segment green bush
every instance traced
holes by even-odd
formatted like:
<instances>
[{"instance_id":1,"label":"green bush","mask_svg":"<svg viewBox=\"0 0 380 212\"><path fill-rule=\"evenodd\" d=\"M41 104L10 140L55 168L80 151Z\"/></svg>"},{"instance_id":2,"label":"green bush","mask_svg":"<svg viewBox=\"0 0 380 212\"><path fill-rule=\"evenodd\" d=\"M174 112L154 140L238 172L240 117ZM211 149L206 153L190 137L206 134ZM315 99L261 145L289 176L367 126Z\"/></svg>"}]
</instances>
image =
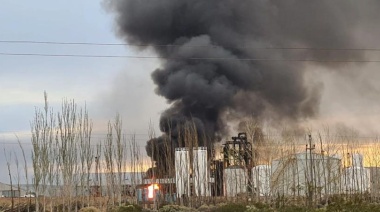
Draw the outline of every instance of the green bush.
<instances>
[{"instance_id":1,"label":"green bush","mask_svg":"<svg viewBox=\"0 0 380 212\"><path fill-rule=\"evenodd\" d=\"M100 212L100 210L94 207L87 207L80 209L79 212Z\"/></svg>"},{"instance_id":2,"label":"green bush","mask_svg":"<svg viewBox=\"0 0 380 212\"><path fill-rule=\"evenodd\" d=\"M137 205L131 204L128 205L120 206L115 207L110 210L110 212L142 212L142 207Z\"/></svg>"},{"instance_id":3,"label":"green bush","mask_svg":"<svg viewBox=\"0 0 380 212\"><path fill-rule=\"evenodd\" d=\"M197 210L200 212L209 212L213 211L216 207L217 206L211 205L201 205Z\"/></svg>"},{"instance_id":4,"label":"green bush","mask_svg":"<svg viewBox=\"0 0 380 212\"><path fill-rule=\"evenodd\" d=\"M213 212L242 212L246 210L246 206L242 204L238 204L232 203L231 204L227 204L217 207L216 208L211 211Z\"/></svg>"},{"instance_id":5,"label":"green bush","mask_svg":"<svg viewBox=\"0 0 380 212\"><path fill-rule=\"evenodd\" d=\"M159 212L187 212L196 211L193 209L188 207L176 205L167 205L163 206L163 207L159 209Z\"/></svg>"},{"instance_id":6,"label":"green bush","mask_svg":"<svg viewBox=\"0 0 380 212\"><path fill-rule=\"evenodd\" d=\"M363 212L373 212L380 211L380 206L379 204L371 203L359 203L347 202L345 203L339 204L333 203L327 206L326 211L330 211L335 212L344 211Z\"/></svg>"},{"instance_id":7,"label":"green bush","mask_svg":"<svg viewBox=\"0 0 380 212\"><path fill-rule=\"evenodd\" d=\"M275 210L268 205L263 203L259 203L261 202L257 203L256 203L252 205L247 205L246 208L245 212L254 212L258 211L263 212L275 212Z\"/></svg>"},{"instance_id":8,"label":"green bush","mask_svg":"<svg viewBox=\"0 0 380 212\"><path fill-rule=\"evenodd\" d=\"M253 205L247 205L246 208L245 212L256 212L261 210L259 209Z\"/></svg>"},{"instance_id":9,"label":"green bush","mask_svg":"<svg viewBox=\"0 0 380 212\"><path fill-rule=\"evenodd\" d=\"M254 203L253 205L257 210L255 211L268 212L273 212L275 211L270 205L260 202L256 202L258 203ZM251 210L252 211L254 211L253 207Z\"/></svg>"},{"instance_id":10,"label":"green bush","mask_svg":"<svg viewBox=\"0 0 380 212\"><path fill-rule=\"evenodd\" d=\"M304 206L292 205L288 205L283 207L282 207L278 209L278 211L283 212L301 212L310 211L309 208L308 208Z\"/></svg>"}]
</instances>

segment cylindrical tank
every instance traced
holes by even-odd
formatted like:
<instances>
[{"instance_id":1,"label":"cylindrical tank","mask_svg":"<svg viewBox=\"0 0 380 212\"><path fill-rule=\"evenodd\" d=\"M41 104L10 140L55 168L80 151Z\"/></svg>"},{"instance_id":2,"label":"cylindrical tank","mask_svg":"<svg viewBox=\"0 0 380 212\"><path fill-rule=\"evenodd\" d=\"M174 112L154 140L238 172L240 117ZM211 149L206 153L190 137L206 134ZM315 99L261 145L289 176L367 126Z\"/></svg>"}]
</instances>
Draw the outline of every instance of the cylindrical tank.
<instances>
[{"instance_id":1,"label":"cylindrical tank","mask_svg":"<svg viewBox=\"0 0 380 212\"><path fill-rule=\"evenodd\" d=\"M270 184L271 170L271 166L267 165L259 165L252 168L252 180L255 192L257 192L258 195L263 196L269 196L270 194Z\"/></svg>"},{"instance_id":2,"label":"cylindrical tank","mask_svg":"<svg viewBox=\"0 0 380 212\"><path fill-rule=\"evenodd\" d=\"M189 171L190 165L189 166L190 162L189 152L188 148L176 148L175 151L175 167L176 173L175 177L176 187L176 192L178 197L182 197L187 196L190 194L190 169Z\"/></svg>"},{"instance_id":3,"label":"cylindrical tank","mask_svg":"<svg viewBox=\"0 0 380 212\"><path fill-rule=\"evenodd\" d=\"M193 175L193 179L195 194L197 196L210 196L209 180L209 176L207 155L207 147L199 147L197 148L193 148Z\"/></svg>"},{"instance_id":4,"label":"cylindrical tank","mask_svg":"<svg viewBox=\"0 0 380 212\"><path fill-rule=\"evenodd\" d=\"M247 175L246 171L242 168L237 166L232 166L234 167L228 167L224 169L224 194L228 197L233 197L241 193L246 193L247 191Z\"/></svg>"},{"instance_id":5,"label":"cylindrical tank","mask_svg":"<svg viewBox=\"0 0 380 212\"><path fill-rule=\"evenodd\" d=\"M335 154L331 155L332 158L339 159L341 160L342 159L342 155L338 154Z\"/></svg>"},{"instance_id":6,"label":"cylindrical tank","mask_svg":"<svg viewBox=\"0 0 380 212\"><path fill-rule=\"evenodd\" d=\"M364 192L369 190L370 188L370 171L368 168L358 167L350 167L345 169L342 181L344 182L345 188L346 193L351 193Z\"/></svg>"},{"instance_id":7,"label":"cylindrical tank","mask_svg":"<svg viewBox=\"0 0 380 212\"><path fill-rule=\"evenodd\" d=\"M363 155L358 153L354 153L352 156L352 166L355 167L363 167Z\"/></svg>"}]
</instances>

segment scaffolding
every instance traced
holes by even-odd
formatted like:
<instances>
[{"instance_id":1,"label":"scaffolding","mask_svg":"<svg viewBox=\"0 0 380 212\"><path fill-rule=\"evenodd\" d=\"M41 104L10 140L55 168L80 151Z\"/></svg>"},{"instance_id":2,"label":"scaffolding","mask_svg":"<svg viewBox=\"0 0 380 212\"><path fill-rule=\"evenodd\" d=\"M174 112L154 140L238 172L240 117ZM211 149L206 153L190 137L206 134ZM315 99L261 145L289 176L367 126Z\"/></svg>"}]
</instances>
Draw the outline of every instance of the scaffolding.
<instances>
[{"instance_id":1,"label":"scaffolding","mask_svg":"<svg viewBox=\"0 0 380 212\"><path fill-rule=\"evenodd\" d=\"M223 154L224 168L226 168L232 166L237 166L248 169L248 170L252 168L252 145L247 139L247 134L245 133L239 133L237 137L232 137L232 141L226 141L223 148Z\"/></svg>"}]
</instances>

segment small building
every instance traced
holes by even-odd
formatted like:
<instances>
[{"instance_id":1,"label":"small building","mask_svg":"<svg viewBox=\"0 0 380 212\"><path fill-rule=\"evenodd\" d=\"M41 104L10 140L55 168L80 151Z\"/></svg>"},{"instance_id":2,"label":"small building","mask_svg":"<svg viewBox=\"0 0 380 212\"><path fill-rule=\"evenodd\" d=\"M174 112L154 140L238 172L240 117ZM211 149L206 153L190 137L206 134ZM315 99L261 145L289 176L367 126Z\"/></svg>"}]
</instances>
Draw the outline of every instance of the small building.
<instances>
[{"instance_id":1,"label":"small building","mask_svg":"<svg viewBox=\"0 0 380 212\"><path fill-rule=\"evenodd\" d=\"M297 196L305 196L312 192L316 195L335 194L340 193L341 189L341 158L329 156L310 152L303 152L301 153L293 154L286 157L280 158L272 161L271 190L272 195L283 195L288 196L292 195Z\"/></svg>"},{"instance_id":2,"label":"small building","mask_svg":"<svg viewBox=\"0 0 380 212\"><path fill-rule=\"evenodd\" d=\"M0 183L0 197L19 197L23 195L25 195L26 192L22 189L20 189L13 185L14 186L12 186L8 184Z\"/></svg>"}]
</instances>

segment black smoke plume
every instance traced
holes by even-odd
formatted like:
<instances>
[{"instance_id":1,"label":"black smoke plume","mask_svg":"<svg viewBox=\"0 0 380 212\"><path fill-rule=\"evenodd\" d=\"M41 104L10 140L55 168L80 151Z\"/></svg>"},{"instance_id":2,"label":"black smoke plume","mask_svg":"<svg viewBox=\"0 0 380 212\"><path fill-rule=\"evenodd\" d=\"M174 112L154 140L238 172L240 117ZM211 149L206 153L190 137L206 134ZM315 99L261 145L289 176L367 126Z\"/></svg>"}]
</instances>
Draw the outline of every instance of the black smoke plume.
<instances>
[{"instance_id":1,"label":"black smoke plume","mask_svg":"<svg viewBox=\"0 0 380 212\"><path fill-rule=\"evenodd\" d=\"M172 142L171 149L183 145L179 142L181 131L178 126L193 123L199 136L199 143L211 143L226 131L225 114L229 117L238 117L251 116L264 118L269 114L277 119L296 120L317 116L322 86L309 85L305 80L307 63L299 60L314 60L313 65L325 66L332 69L345 63L317 62L323 60L340 60L361 59L365 56L359 51L344 51L310 50L309 47L322 48L354 48L358 45L356 33L362 24L377 17L380 3L374 0L355 1L341 0L178 0L114 0L107 3L116 16L117 30L118 35L130 44L138 45L142 49L151 47L162 60L162 65L152 73L152 79L157 86L156 93L166 98L171 104L170 108L161 115L160 126L164 136L148 142L147 151L156 161L160 161L160 153L152 154L152 149L159 151L166 138ZM305 49L269 49L273 47L302 47Z\"/></svg>"}]
</instances>

